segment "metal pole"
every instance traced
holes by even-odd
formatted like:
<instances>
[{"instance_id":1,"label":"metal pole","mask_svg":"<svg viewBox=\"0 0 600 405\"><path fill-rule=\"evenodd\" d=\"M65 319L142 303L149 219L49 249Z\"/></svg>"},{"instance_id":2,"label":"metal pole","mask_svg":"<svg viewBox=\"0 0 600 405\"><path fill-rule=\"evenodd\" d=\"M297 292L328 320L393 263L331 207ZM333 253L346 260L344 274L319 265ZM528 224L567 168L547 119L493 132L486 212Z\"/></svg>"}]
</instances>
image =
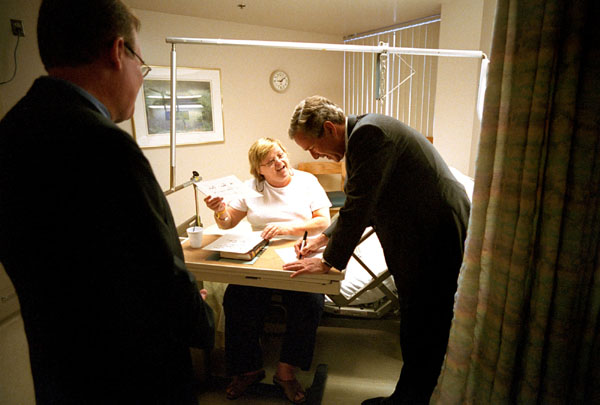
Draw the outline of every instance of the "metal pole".
<instances>
[{"instance_id":1,"label":"metal pole","mask_svg":"<svg viewBox=\"0 0 600 405\"><path fill-rule=\"evenodd\" d=\"M489 60L485 54L481 62L479 83L478 92L477 104L476 108L479 120L482 121L483 108L485 91L487 84L487 74L488 70Z\"/></svg>"},{"instance_id":2,"label":"metal pole","mask_svg":"<svg viewBox=\"0 0 600 405\"><path fill-rule=\"evenodd\" d=\"M170 125L170 190L174 188L176 180L176 93L176 79L177 75L176 56L175 44L172 44L171 55L170 90L171 88Z\"/></svg>"},{"instance_id":3,"label":"metal pole","mask_svg":"<svg viewBox=\"0 0 600 405\"><path fill-rule=\"evenodd\" d=\"M421 48L410 48L383 46L350 45L319 43L305 43L281 41L238 40L226 39L202 38L167 37L165 42L173 44L179 43L186 44L223 45L253 46L277 48L330 51L380 53L386 50L388 54L402 54L423 55L444 56L474 58L484 58L484 53L480 51L466 50L433 49Z\"/></svg>"},{"instance_id":4,"label":"metal pole","mask_svg":"<svg viewBox=\"0 0 600 405\"><path fill-rule=\"evenodd\" d=\"M386 66L385 73L386 77L385 82L385 96L384 100L385 106L385 115L386 115L390 116L391 102L390 91L391 93L390 86L391 88L390 79L390 62L391 58L389 54L387 55L386 56Z\"/></svg>"},{"instance_id":5,"label":"metal pole","mask_svg":"<svg viewBox=\"0 0 600 405\"><path fill-rule=\"evenodd\" d=\"M164 195L167 196L176 192L189 186L194 184L194 181L192 180L188 181L187 181L179 185L171 187L169 190L164 191Z\"/></svg>"}]
</instances>

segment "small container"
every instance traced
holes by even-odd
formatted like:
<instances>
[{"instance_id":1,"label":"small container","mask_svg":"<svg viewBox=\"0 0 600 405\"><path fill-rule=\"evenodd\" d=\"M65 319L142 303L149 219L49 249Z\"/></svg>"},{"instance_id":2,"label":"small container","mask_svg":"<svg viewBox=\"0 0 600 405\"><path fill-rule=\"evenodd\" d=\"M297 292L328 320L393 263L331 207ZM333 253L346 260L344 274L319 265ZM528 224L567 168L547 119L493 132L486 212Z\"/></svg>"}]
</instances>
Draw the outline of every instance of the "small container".
<instances>
[{"instance_id":1,"label":"small container","mask_svg":"<svg viewBox=\"0 0 600 405\"><path fill-rule=\"evenodd\" d=\"M190 246L193 248L199 248L202 246L203 232L203 227L196 226L187 228L187 232L189 239Z\"/></svg>"}]
</instances>

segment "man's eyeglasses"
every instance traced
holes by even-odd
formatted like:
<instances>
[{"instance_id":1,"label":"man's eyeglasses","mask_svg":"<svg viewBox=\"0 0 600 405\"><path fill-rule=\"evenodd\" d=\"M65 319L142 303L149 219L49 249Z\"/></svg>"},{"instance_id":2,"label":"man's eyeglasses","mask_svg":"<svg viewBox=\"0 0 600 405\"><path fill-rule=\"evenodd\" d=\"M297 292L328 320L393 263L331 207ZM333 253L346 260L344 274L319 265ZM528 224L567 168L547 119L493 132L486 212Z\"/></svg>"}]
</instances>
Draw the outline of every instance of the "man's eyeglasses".
<instances>
[{"instance_id":1,"label":"man's eyeglasses","mask_svg":"<svg viewBox=\"0 0 600 405\"><path fill-rule=\"evenodd\" d=\"M132 48L126 41L124 44L127 50L131 52L132 54L138 58L141 63L140 69L142 74L142 77L146 77L149 72L151 71L151 67L147 65L144 61Z\"/></svg>"},{"instance_id":2,"label":"man's eyeglasses","mask_svg":"<svg viewBox=\"0 0 600 405\"><path fill-rule=\"evenodd\" d=\"M284 152L280 153L274 158L270 160L266 163L265 164L261 164L261 166L273 167L278 159L278 161L280 161L284 160L287 156L288 155Z\"/></svg>"}]
</instances>

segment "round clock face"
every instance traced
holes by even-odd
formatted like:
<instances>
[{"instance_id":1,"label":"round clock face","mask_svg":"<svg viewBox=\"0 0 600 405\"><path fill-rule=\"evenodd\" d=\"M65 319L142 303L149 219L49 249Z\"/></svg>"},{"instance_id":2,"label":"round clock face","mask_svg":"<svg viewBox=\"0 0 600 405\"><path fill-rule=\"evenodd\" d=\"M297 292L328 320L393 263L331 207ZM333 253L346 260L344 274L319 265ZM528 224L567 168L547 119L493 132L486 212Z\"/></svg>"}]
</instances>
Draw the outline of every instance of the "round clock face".
<instances>
[{"instance_id":1,"label":"round clock face","mask_svg":"<svg viewBox=\"0 0 600 405\"><path fill-rule=\"evenodd\" d=\"M270 83L272 87L275 91L282 92L286 90L289 84L289 78L286 72L279 70L275 70L271 75L270 79Z\"/></svg>"}]
</instances>

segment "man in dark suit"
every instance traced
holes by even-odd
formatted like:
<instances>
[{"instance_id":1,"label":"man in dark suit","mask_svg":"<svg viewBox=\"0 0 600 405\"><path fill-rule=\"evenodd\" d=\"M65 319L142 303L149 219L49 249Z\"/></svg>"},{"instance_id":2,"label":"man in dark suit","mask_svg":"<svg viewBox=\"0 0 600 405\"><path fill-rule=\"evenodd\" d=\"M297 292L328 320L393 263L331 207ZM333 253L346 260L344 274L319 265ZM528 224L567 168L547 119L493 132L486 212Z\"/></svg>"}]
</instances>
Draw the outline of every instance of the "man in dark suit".
<instances>
[{"instance_id":1,"label":"man in dark suit","mask_svg":"<svg viewBox=\"0 0 600 405\"><path fill-rule=\"evenodd\" d=\"M463 186L455 179L439 154L424 136L396 119L376 114L346 117L341 108L323 97L314 96L306 99L297 106L291 120L289 135L300 146L315 158L324 157L336 161L345 160L347 169L346 202L337 221L299 253L306 256L321 246L327 245L322 259L309 258L286 264L283 269L295 271L292 277L305 273L325 273L331 268L344 269L365 228L372 225L379 237L388 267L394 278L401 304L400 315L400 340L403 358L403 367L394 393L390 397L365 400L363 404L391 404L428 403L440 372L447 345L459 270L461 266L470 207L470 203Z\"/></svg>"},{"instance_id":2,"label":"man in dark suit","mask_svg":"<svg viewBox=\"0 0 600 405\"><path fill-rule=\"evenodd\" d=\"M12 108L0 123L0 259L16 289L27 336L37 404L196 404L189 346L210 349L214 338L211 308L205 305L193 276L187 271L170 209L149 164L134 140L114 124L132 116L136 95L149 68L142 60L137 40L138 20L120 0L43 0L39 13L38 40L41 59L49 75L37 79L27 94Z\"/></svg>"}]
</instances>

